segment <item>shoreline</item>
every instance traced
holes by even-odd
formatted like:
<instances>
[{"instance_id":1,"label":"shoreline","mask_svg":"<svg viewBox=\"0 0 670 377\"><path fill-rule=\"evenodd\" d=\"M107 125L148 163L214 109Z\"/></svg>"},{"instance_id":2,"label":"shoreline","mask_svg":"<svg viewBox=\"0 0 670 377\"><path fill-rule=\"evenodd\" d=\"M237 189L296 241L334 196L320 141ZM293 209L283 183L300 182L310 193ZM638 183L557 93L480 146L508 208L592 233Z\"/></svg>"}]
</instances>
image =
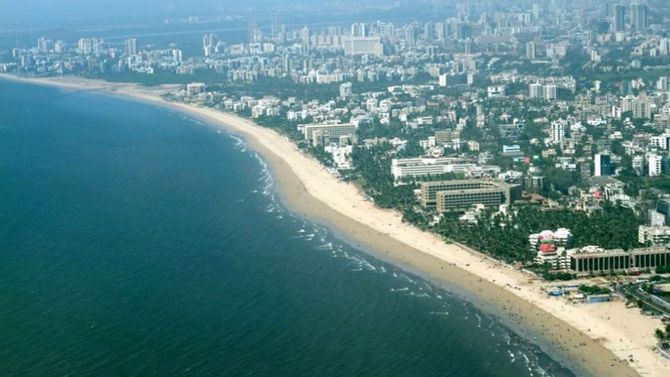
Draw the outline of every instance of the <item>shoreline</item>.
<instances>
[{"instance_id":1,"label":"shoreline","mask_svg":"<svg viewBox=\"0 0 670 377\"><path fill-rule=\"evenodd\" d=\"M540 339L531 340L557 360L562 361L577 375L582 371L593 376L670 376L670 362L653 350L653 329L660 326L660 321L640 315L637 309L625 309L623 302L587 305L571 305L564 300L549 297L540 290L542 283L529 280L529 276L489 257L453 244L447 244L437 236L403 223L399 213L374 207L352 184L340 182L315 160L307 156L285 137L270 129L258 126L243 118L205 107L165 101L159 95L167 86L149 89L130 84L110 83L79 78L31 79L0 74L0 79L51 86L74 90L89 90L145 102L182 112L241 137L268 163L282 201L292 212L327 226L357 247L381 259L442 286L455 287L465 298L489 309L493 308L503 313L502 322L528 338L536 334ZM630 364L623 360L632 354L636 361Z\"/></svg>"}]
</instances>

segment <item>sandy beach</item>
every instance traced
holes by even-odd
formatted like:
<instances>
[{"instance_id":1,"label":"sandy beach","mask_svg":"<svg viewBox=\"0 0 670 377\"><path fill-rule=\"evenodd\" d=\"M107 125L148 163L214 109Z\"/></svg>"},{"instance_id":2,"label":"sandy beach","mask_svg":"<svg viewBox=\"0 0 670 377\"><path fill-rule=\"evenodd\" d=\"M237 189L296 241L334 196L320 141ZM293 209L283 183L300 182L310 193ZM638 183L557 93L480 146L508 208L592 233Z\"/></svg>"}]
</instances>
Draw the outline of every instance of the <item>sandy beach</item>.
<instances>
[{"instance_id":1,"label":"sandy beach","mask_svg":"<svg viewBox=\"0 0 670 377\"><path fill-rule=\"evenodd\" d=\"M327 225L354 243L382 259L446 287L456 287L457 292L474 301L488 311L501 314L501 320L541 346L556 359L570 363L577 375L610 376L670 376L670 360L663 359L655 350L654 329L662 327L660 320L641 315L638 309L627 309L623 302L573 305L563 299L548 297L541 289L542 283L516 269L458 245L447 244L437 236L403 223L399 213L375 207L354 185L341 182L314 159L304 154L288 139L272 130L258 126L238 116L199 106L167 102L159 96L170 87L150 89L128 84L118 84L74 78L40 79L20 79L0 74L0 78L30 82L75 90L93 90L140 100L181 111L240 136L269 164L283 201L295 212Z\"/></svg>"}]
</instances>

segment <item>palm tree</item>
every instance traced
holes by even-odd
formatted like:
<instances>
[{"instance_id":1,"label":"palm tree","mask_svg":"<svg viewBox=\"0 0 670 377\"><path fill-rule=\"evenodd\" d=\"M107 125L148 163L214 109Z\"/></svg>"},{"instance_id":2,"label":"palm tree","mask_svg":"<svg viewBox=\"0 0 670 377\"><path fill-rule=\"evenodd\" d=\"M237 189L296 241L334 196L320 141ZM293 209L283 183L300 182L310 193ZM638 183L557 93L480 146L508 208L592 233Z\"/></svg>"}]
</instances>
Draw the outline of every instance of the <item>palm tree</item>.
<instances>
[{"instance_id":1,"label":"palm tree","mask_svg":"<svg viewBox=\"0 0 670 377\"><path fill-rule=\"evenodd\" d=\"M654 333L656 339L659 344L662 344L666 339L666 335L663 330L659 329L656 329Z\"/></svg>"}]
</instances>

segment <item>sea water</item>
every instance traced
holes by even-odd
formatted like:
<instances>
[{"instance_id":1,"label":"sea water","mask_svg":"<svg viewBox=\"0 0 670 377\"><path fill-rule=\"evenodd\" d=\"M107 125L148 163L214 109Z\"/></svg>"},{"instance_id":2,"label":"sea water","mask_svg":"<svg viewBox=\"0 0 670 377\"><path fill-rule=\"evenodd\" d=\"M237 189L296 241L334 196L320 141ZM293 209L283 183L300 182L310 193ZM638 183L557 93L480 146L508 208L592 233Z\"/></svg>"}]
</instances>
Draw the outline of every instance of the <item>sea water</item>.
<instances>
[{"instance_id":1,"label":"sea water","mask_svg":"<svg viewBox=\"0 0 670 377\"><path fill-rule=\"evenodd\" d=\"M272 178L263 161L239 139L169 109L97 94L0 81L0 376L506 376L573 376L567 369L467 301L399 269L367 255L333 236L329 230L292 214L278 202Z\"/></svg>"}]
</instances>

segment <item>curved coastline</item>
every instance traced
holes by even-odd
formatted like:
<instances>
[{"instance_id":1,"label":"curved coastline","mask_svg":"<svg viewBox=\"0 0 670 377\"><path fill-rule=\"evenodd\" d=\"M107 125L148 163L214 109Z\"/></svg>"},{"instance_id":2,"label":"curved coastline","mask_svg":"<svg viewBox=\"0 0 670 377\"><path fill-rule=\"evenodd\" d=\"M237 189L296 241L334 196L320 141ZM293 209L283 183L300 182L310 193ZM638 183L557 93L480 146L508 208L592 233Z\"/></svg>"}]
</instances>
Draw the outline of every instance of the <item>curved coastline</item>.
<instances>
[{"instance_id":1,"label":"curved coastline","mask_svg":"<svg viewBox=\"0 0 670 377\"><path fill-rule=\"evenodd\" d=\"M488 310L502 312L502 321L527 337L540 337L534 341L554 357L564 362L579 375L607 376L670 376L670 363L652 350L654 320L640 315L636 311L623 308L623 302L575 306L558 299L548 297L540 291L541 283L532 280L521 272L476 252L454 244L446 244L438 237L403 223L399 214L393 211L379 209L367 200L353 185L340 182L313 159L300 152L294 144L272 130L258 126L243 118L211 109L180 103L167 102L159 96L161 90L153 90L127 84L115 84L78 78L50 79L24 79L0 74L0 78L77 90L90 90L146 102L183 112L242 137L268 163L283 201L293 212L329 226L360 247L383 259L444 286L453 287ZM635 362L624 362L632 354Z\"/></svg>"}]
</instances>

